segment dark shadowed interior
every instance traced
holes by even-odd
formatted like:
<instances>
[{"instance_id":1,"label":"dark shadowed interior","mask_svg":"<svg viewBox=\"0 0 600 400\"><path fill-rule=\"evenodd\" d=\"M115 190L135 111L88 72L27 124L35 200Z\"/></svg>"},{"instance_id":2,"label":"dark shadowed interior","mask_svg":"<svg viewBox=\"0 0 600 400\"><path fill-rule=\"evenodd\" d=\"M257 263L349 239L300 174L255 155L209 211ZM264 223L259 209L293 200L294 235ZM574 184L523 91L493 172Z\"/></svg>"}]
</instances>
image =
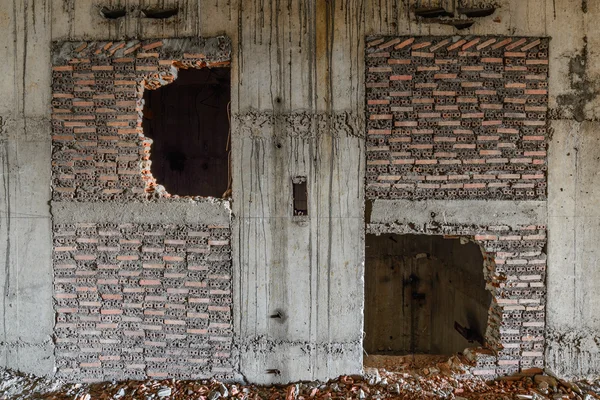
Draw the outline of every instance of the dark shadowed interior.
<instances>
[{"instance_id":1,"label":"dark shadowed interior","mask_svg":"<svg viewBox=\"0 0 600 400\"><path fill-rule=\"evenodd\" d=\"M151 149L151 172L159 184L163 185L170 194L184 196L203 196L222 197L229 187L229 128L228 105L230 101L230 68L210 68L194 69L180 69L177 78L172 84L163 86L156 90L146 90L144 94L143 127L145 136L154 140Z\"/></svg>"},{"instance_id":2,"label":"dark shadowed interior","mask_svg":"<svg viewBox=\"0 0 600 400\"><path fill-rule=\"evenodd\" d=\"M442 236L418 235L393 235L366 235L365 294L365 351L369 354L396 355L413 354L452 354L470 347L480 346L486 331L491 294L485 287L483 256L478 245L472 242L461 243L459 239L446 239Z\"/></svg>"}]
</instances>

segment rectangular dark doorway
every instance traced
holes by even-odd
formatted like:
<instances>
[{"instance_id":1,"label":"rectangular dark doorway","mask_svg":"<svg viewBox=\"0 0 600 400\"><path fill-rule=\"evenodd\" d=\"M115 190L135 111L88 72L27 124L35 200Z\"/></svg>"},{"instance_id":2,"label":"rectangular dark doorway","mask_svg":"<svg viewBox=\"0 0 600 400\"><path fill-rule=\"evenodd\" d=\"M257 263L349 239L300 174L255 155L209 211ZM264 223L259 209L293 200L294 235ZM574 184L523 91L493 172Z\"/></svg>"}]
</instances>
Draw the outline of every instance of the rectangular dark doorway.
<instances>
[{"instance_id":1,"label":"rectangular dark doorway","mask_svg":"<svg viewBox=\"0 0 600 400\"><path fill-rule=\"evenodd\" d=\"M230 187L229 162L229 138L230 68L220 67L218 68L198 68L180 69L176 80L172 83L153 90L145 90L144 95L143 124L144 135L153 140L150 154L152 175L171 195L223 197Z\"/></svg>"},{"instance_id":2,"label":"rectangular dark doorway","mask_svg":"<svg viewBox=\"0 0 600 400\"><path fill-rule=\"evenodd\" d=\"M449 355L462 351L466 348L481 346L485 336L492 293L487 290L483 271L484 267L483 255L478 245L468 240L446 239L442 236L385 234L379 236L366 234L365 297L365 331L364 348L368 355L391 355L424 354Z\"/></svg>"}]
</instances>

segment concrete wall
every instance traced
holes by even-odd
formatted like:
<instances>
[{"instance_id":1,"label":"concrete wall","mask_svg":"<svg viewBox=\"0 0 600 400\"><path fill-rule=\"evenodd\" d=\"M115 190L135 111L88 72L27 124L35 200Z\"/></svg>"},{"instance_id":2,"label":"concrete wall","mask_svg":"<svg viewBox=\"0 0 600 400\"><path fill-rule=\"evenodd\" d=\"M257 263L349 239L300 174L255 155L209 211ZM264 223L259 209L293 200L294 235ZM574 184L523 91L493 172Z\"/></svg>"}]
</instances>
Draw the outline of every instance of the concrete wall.
<instances>
[{"instance_id":1,"label":"concrete wall","mask_svg":"<svg viewBox=\"0 0 600 400\"><path fill-rule=\"evenodd\" d=\"M53 373L50 228L50 146L49 142L50 40L110 39L135 36L142 38L226 34L233 40L232 91L233 132L234 216L235 327L242 352L241 370L249 380L265 382L326 377L360 371L363 236L362 185L364 167L363 122L363 48L365 35L454 35L452 27L417 23L404 0L301 1L257 3L253 1L163 1L164 5L179 4L182 10L177 22L141 20L136 17L138 1L121 1L133 10L123 21L103 22L95 6L102 2L63 0L44 1L10 0L0 12L0 35L5 39L0 46L0 63L3 73L0 102L2 176L0 218L2 315L0 326L3 365L43 374ZM548 367L565 376L588 376L600 374L599 317L595 314L600 298L593 285L600 280L596 250L600 229L600 217L595 205L598 182L598 117L600 110L596 84L600 54L587 50L597 48L600 3L581 0L501 0L498 12L459 34L550 36L550 102L553 136L549 151L548 246ZM303 221L290 218L291 191L290 176L307 175L311 217ZM282 323L268 317L279 308L287 319ZM280 375L265 374L265 369L279 369Z\"/></svg>"},{"instance_id":2,"label":"concrete wall","mask_svg":"<svg viewBox=\"0 0 600 400\"><path fill-rule=\"evenodd\" d=\"M0 364L40 374L53 373L54 363L52 339L53 316L52 305L51 236L51 223L49 206L50 192L50 127L49 116L50 82L50 54L49 39L51 35L51 2L25 12L23 2L10 2L3 5L0 15L0 35L4 38L0 47L0 65L6 76L0 86L0 116L2 123L0 130L0 173L3 183L0 190L0 258L2 262L0 277L2 292L2 317L0 321L1 343Z\"/></svg>"}]
</instances>

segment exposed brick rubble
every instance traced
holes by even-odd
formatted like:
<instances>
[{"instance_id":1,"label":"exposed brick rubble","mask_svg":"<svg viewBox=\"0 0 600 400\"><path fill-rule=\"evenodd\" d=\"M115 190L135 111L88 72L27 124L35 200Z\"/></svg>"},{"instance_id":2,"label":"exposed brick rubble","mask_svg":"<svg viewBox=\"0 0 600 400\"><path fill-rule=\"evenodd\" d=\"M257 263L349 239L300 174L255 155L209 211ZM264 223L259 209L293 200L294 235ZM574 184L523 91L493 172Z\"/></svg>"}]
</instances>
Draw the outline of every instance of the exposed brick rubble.
<instances>
[{"instance_id":1,"label":"exposed brick rubble","mask_svg":"<svg viewBox=\"0 0 600 400\"><path fill-rule=\"evenodd\" d=\"M485 277L487 288L492 291L493 298L490 308L487 331L485 337L487 348L469 352L475 364L472 374L489 378L515 373L522 369L544 366L543 353L544 341L546 291L545 283L546 269L546 257L544 250L546 239L546 226L524 226L514 229L508 226L492 226L482 227L447 225L430 225L424 233L469 237L480 245L484 254ZM370 224L366 233L393 233L404 234L413 232L414 227L397 224Z\"/></svg>"},{"instance_id":2,"label":"exposed brick rubble","mask_svg":"<svg viewBox=\"0 0 600 400\"><path fill-rule=\"evenodd\" d=\"M367 141L367 181L366 194L367 198L413 199L546 199L546 170L548 79L548 38L491 37L469 36L465 37L373 37L367 39L366 57Z\"/></svg>"},{"instance_id":3,"label":"exposed brick rubble","mask_svg":"<svg viewBox=\"0 0 600 400\"><path fill-rule=\"evenodd\" d=\"M230 41L223 37L206 40L190 39L176 39L118 42L63 42L55 44L52 86L52 123L53 127L52 146L52 176L53 200L74 199L80 201L90 201L124 199L143 199L152 195L169 196L150 174L150 150L151 140L145 137L142 130L143 90L154 89L171 82L176 78L178 68L220 67L230 63Z\"/></svg>"},{"instance_id":4,"label":"exposed brick rubble","mask_svg":"<svg viewBox=\"0 0 600 400\"><path fill-rule=\"evenodd\" d=\"M55 329L57 376L70 381L87 381L173 377L192 379L211 376L226 380L233 378L230 353L232 349L230 231L228 226L123 224L54 224L55 299L57 318Z\"/></svg>"},{"instance_id":5,"label":"exposed brick rubble","mask_svg":"<svg viewBox=\"0 0 600 400\"><path fill-rule=\"evenodd\" d=\"M540 369L532 369L513 376L487 382L469 372L470 367L461 356L455 356L446 361L420 366L407 364L400 368L392 366L387 368L367 368L365 376L343 376L325 383L319 382L304 382L285 385L268 386L222 383L216 380L187 381L183 380L164 380L109 382L84 385L63 384L59 381L3 371L0 398L69 400L116 399L186 399L210 400L227 398L244 400L255 399L317 400L336 399L491 399L567 399L588 400L600 398L600 382L568 382L544 374Z\"/></svg>"}]
</instances>

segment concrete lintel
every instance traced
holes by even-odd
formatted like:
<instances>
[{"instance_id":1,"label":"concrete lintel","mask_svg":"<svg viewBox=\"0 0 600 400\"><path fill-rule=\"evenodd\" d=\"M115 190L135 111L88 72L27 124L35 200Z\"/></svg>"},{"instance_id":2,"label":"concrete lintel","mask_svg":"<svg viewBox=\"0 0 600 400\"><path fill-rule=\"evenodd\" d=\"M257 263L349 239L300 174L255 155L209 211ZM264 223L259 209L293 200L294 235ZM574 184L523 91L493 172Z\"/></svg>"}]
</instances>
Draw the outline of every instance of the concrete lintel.
<instances>
[{"instance_id":1,"label":"concrete lintel","mask_svg":"<svg viewBox=\"0 0 600 400\"><path fill-rule=\"evenodd\" d=\"M433 222L445 224L468 225L507 225L512 227L519 225L545 225L547 221L547 210L545 201L510 201L498 200L494 201L462 200L428 200L422 201L400 200L376 200L372 202L370 216L366 222L377 224L393 223L423 225Z\"/></svg>"},{"instance_id":2,"label":"concrete lintel","mask_svg":"<svg viewBox=\"0 0 600 400\"><path fill-rule=\"evenodd\" d=\"M145 40L146 44L155 41L161 41L162 45L158 46L158 50L166 57L177 59L185 58L185 53L201 53L207 61L212 62L227 61L231 59L231 40L225 36L217 36L208 38L194 37L167 39L149 39ZM100 44L104 45L104 42L90 41L85 42L92 45L84 47L81 51L77 51L84 41L58 41L53 42L52 55L52 65L65 65L72 58L74 54L85 54L85 52ZM115 51L111 56L117 58L125 56L129 47L133 48L138 40L122 41L129 45ZM141 52L145 51L142 47Z\"/></svg>"},{"instance_id":3,"label":"concrete lintel","mask_svg":"<svg viewBox=\"0 0 600 400\"><path fill-rule=\"evenodd\" d=\"M51 210L54 223L100 222L107 223L159 223L188 224L215 224L230 225L230 211L229 202L220 200L208 200L191 203L182 201L156 202L106 203L84 202L51 202Z\"/></svg>"}]
</instances>

